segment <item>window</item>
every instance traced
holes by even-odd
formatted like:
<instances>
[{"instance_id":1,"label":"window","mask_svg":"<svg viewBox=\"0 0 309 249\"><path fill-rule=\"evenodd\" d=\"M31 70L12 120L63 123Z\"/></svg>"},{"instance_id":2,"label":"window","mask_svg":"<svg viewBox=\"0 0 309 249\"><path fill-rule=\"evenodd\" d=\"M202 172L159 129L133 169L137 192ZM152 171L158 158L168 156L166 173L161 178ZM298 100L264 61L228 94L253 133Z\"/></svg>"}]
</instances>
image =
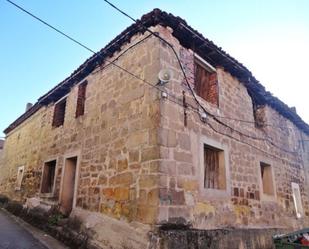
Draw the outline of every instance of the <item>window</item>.
<instances>
[{"instance_id":1,"label":"window","mask_svg":"<svg viewBox=\"0 0 309 249\"><path fill-rule=\"evenodd\" d=\"M63 125L65 116L66 102L66 98L60 101L61 102L56 103L54 109L54 113L52 125L54 127L58 127L62 125Z\"/></svg>"},{"instance_id":2,"label":"window","mask_svg":"<svg viewBox=\"0 0 309 249\"><path fill-rule=\"evenodd\" d=\"M53 191L54 181L55 177L56 161L57 160L53 160L53 161L46 162L44 165L43 171L42 184L41 189L41 193L52 193Z\"/></svg>"},{"instance_id":3,"label":"window","mask_svg":"<svg viewBox=\"0 0 309 249\"><path fill-rule=\"evenodd\" d=\"M217 75L215 70L212 66L205 62L202 62L202 59L200 59L196 58L195 61L194 65L195 71L194 75L195 79L195 88L197 95L201 97L207 101L208 102L217 106L218 106L219 102L218 97L218 92Z\"/></svg>"},{"instance_id":4,"label":"window","mask_svg":"<svg viewBox=\"0 0 309 249\"><path fill-rule=\"evenodd\" d=\"M15 190L20 190L21 188L21 186L23 178L24 170L24 166L19 166L21 167L18 167L17 175L16 184Z\"/></svg>"},{"instance_id":5,"label":"window","mask_svg":"<svg viewBox=\"0 0 309 249\"><path fill-rule=\"evenodd\" d=\"M226 176L225 171L224 152L223 150L207 145L204 144L204 188L211 189L226 189Z\"/></svg>"},{"instance_id":6,"label":"window","mask_svg":"<svg viewBox=\"0 0 309 249\"><path fill-rule=\"evenodd\" d=\"M87 85L87 81L86 81L82 83L78 86L77 105L76 106L76 112L75 116L76 118L84 114L85 107L86 91Z\"/></svg>"},{"instance_id":7,"label":"window","mask_svg":"<svg viewBox=\"0 0 309 249\"><path fill-rule=\"evenodd\" d=\"M219 141L213 139L213 138L202 135L199 142L199 163L198 172L199 186L200 198L207 200L229 200L231 197L231 180L229 168L229 148L228 144L222 143Z\"/></svg>"},{"instance_id":8,"label":"window","mask_svg":"<svg viewBox=\"0 0 309 249\"><path fill-rule=\"evenodd\" d=\"M301 218L303 215L303 209L301 200L300 189L298 184L293 182L291 184L292 188L292 192L294 203L296 214L297 218Z\"/></svg>"},{"instance_id":9,"label":"window","mask_svg":"<svg viewBox=\"0 0 309 249\"><path fill-rule=\"evenodd\" d=\"M274 189L272 172L271 165L263 162L260 162L260 166L262 185L262 189L264 194L269 195L274 195Z\"/></svg>"}]
</instances>

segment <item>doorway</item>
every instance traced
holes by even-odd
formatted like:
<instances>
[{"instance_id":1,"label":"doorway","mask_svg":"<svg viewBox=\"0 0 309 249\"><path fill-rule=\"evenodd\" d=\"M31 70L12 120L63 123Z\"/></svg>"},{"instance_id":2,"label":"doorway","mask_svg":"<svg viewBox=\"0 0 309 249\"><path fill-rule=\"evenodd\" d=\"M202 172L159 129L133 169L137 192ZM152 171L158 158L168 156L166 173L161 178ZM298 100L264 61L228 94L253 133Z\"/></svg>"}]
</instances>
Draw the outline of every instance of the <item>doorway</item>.
<instances>
[{"instance_id":1,"label":"doorway","mask_svg":"<svg viewBox=\"0 0 309 249\"><path fill-rule=\"evenodd\" d=\"M62 183L62 188L60 202L60 212L64 214L65 215L69 215L72 210L74 202L76 178L77 166L77 157L69 157L71 158L66 158L64 168Z\"/></svg>"}]
</instances>

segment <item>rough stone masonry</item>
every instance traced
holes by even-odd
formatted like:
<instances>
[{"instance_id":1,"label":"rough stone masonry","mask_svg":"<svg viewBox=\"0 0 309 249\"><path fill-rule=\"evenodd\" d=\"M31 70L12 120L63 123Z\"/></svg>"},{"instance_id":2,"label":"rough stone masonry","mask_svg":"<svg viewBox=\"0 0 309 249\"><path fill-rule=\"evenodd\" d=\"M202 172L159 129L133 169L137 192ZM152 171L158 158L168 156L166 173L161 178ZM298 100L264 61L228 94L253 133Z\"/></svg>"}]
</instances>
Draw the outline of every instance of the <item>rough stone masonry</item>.
<instances>
[{"instance_id":1,"label":"rough stone masonry","mask_svg":"<svg viewBox=\"0 0 309 249\"><path fill-rule=\"evenodd\" d=\"M308 191L309 141L309 126L290 108L267 92L245 67L189 26L184 20L156 9L142 17L137 23L130 26L97 54L89 59L70 76L39 99L37 103L5 130L6 138L0 169L0 193L30 209L37 208L47 211L55 208L71 219L78 219L88 234L88 245L104 248L163 248L247 248L272 248L271 234L308 226L309 206ZM172 70L172 78L167 84L158 84L158 73L163 69ZM145 27L157 33L172 45L183 66L188 82L186 81L171 46L148 32ZM130 75L108 61L112 61L138 77ZM208 115L201 115L203 107Z\"/></svg>"}]
</instances>

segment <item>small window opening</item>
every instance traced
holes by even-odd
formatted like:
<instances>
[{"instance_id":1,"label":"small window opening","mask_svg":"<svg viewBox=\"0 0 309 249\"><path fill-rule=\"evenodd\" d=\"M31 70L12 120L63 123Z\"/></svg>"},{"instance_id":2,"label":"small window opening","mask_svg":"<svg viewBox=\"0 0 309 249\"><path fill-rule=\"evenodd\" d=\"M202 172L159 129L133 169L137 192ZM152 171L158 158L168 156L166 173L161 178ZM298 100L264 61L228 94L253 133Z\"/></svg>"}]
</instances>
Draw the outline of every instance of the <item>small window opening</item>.
<instances>
[{"instance_id":1,"label":"small window opening","mask_svg":"<svg viewBox=\"0 0 309 249\"><path fill-rule=\"evenodd\" d=\"M57 160L52 160L54 161L47 162L44 164L43 173L42 185L41 189L41 193L52 193L53 191L54 181L55 177L56 161Z\"/></svg>"},{"instance_id":2,"label":"small window opening","mask_svg":"<svg viewBox=\"0 0 309 249\"><path fill-rule=\"evenodd\" d=\"M85 110L86 91L87 85L87 81L86 81L82 83L78 86L77 102L76 109L76 114L75 116L76 118L83 115Z\"/></svg>"},{"instance_id":3,"label":"small window opening","mask_svg":"<svg viewBox=\"0 0 309 249\"><path fill-rule=\"evenodd\" d=\"M15 190L19 190L21 189L22 179L23 181L24 170L24 166L20 166L19 168L18 166L17 174L16 185Z\"/></svg>"},{"instance_id":4,"label":"small window opening","mask_svg":"<svg viewBox=\"0 0 309 249\"><path fill-rule=\"evenodd\" d=\"M63 125L65 116L66 104L66 98L55 104L54 111L53 121L52 126L54 127L58 127L62 125Z\"/></svg>"},{"instance_id":5,"label":"small window opening","mask_svg":"<svg viewBox=\"0 0 309 249\"><path fill-rule=\"evenodd\" d=\"M224 155L224 151L207 145L204 145L204 188L213 189L226 189L226 177L225 170Z\"/></svg>"},{"instance_id":6,"label":"small window opening","mask_svg":"<svg viewBox=\"0 0 309 249\"><path fill-rule=\"evenodd\" d=\"M301 198L300 189L298 184L293 182L291 183L292 187L292 191L294 204L297 218L301 218L303 215L303 210Z\"/></svg>"},{"instance_id":7,"label":"small window opening","mask_svg":"<svg viewBox=\"0 0 309 249\"><path fill-rule=\"evenodd\" d=\"M207 101L208 102L217 106L219 105L218 88L217 75L216 71L211 70L209 67L199 60L195 59L194 67L195 69L195 88L197 95L201 97Z\"/></svg>"},{"instance_id":8,"label":"small window opening","mask_svg":"<svg viewBox=\"0 0 309 249\"><path fill-rule=\"evenodd\" d=\"M260 162L260 169L261 173L262 185L263 193L267 195L274 195L273 179L271 165L269 164L263 163L265 162Z\"/></svg>"}]
</instances>

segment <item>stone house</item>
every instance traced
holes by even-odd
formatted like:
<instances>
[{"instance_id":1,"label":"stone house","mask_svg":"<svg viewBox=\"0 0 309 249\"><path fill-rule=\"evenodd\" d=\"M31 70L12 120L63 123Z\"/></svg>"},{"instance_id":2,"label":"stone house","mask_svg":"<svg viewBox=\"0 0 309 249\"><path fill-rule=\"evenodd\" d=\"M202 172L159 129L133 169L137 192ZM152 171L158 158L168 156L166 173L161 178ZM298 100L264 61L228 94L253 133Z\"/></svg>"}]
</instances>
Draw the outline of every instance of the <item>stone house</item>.
<instances>
[{"instance_id":1,"label":"stone house","mask_svg":"<svg viewBox=\"0 0 309 249\"><path fill-rule=\"evenodd\" d=\"M5 130L6 142L3 161L0 170L0 193L29 206L38 205L46 209L56 205L62 213L79 219L90 235L89 244L110 248L271 248L270 235L278 231L296 229L309 225L308 180L309 152L309 126L288 106L265 90L248 69L187 24L184 20L162 11L155 9L127 28L104 48L81 65L75 72L44 95L36 103ZM158 81L158 73L166 68L172 77L168 82ZM174 49L184 69L186 80L173 50Z\"/></svg>"}]
</instances>

